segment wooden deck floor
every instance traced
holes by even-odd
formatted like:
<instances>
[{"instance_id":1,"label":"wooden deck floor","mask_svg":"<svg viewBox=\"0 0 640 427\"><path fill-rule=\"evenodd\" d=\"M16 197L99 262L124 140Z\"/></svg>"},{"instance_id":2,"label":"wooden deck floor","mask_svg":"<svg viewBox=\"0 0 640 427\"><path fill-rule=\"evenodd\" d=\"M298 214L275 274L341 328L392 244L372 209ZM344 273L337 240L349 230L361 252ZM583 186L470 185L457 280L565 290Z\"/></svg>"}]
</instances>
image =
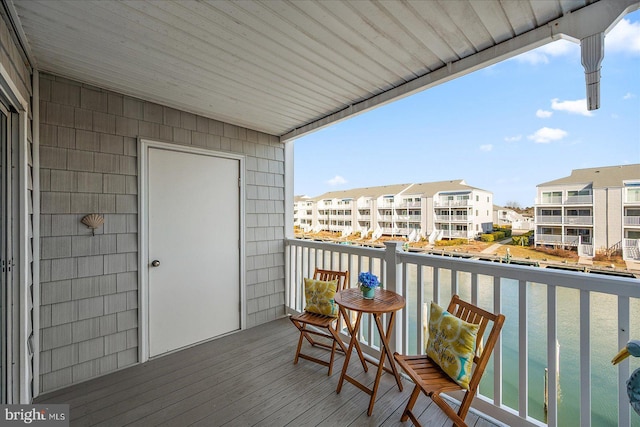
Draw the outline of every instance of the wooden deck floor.
<instances>
[{"instance_id":1,"label":"wooden deck floor","mask_svg":"<svg viewBox=\"0 0 640 427\"><path fill-rule=\"evenodd\" d=\"M292 364L298 333L286 318L275 321L178 352L93 380L39 397L36 403L66 403L70 405L71 425L76 426L223 426L410 426L411 422L401 423L400 416L412 388L409 380L404 380L404 389L401 393L390 374L383 375L372 417L366 414L369 396L346 381L339 395L336 389L344 357L338 355L332 376L328 378L326 368L305 360ZM432 427L450 425L440 410L422 395L416 406L421 422ZM372 384L375 373L374 368L365 373L354 356L348 371L362 382ZM495 425L470 412L466 420L471 426L488 427ZM318 349L317 353L327 355L326 351Z\"/></svg>"}]
</instances>

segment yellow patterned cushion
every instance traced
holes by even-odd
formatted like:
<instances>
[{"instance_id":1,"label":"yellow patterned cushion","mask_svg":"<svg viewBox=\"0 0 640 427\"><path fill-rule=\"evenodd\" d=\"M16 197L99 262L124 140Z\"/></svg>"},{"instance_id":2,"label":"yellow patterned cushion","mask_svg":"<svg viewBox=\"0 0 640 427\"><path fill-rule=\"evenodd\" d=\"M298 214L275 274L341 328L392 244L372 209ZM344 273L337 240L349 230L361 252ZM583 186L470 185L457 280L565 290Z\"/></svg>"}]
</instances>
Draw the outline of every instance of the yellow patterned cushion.
<instances>
[{"instance_id":1,"label":"yellow patterned cushion","mask_svg":"<svg viewBox=\"0 0 640 427\"><path fill-rule=\"evenodd\" d=\"M332 317L338 317L338 307L334 300L335 294L337 290L337 280L327 281L323 281L306 278L304 279L305 287L305 294L306 304L305 311Z\"/></svg>"},{"instance_id":2,"label":"yellow patterned cushion","mask_svg":"<svg viewBox=\"0 0 640 427\"><path fill-rule=\"evenodd\" d=\"M454 316L436 304L432 302L430 307L429 330L429 337L426 350L428 356L446 373L463 388L468 389L472 371L476 339L479 326L464 321Z\"/></svg>"}]
</instances>

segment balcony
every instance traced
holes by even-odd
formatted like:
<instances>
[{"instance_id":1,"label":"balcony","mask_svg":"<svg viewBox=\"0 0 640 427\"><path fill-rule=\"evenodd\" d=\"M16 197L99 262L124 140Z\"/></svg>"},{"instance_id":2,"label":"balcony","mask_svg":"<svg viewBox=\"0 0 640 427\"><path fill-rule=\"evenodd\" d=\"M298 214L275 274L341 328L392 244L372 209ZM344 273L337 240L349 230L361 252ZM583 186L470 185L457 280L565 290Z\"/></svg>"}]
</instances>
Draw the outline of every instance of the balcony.
<instances>
[{"instance_id":1,"label":"balcony","mask_svg":"<svg viewBox=\"0 0 640 427\"><path fill-rule=\"evenodd\" d=\"M505 313L507 319L501 338L480 387L480 394L472 404L475 409L509 425L531 426L593 425L609 425L630 426L632 417L626 393L626 380L639 361L626 361L618 367L611 366L610 359L630 338L629 327L640 323L640 282L635 279L446 257L402 252L395 242L387 242L385 250L298 240L286 240L286 305L290 311L301 311L303 306L302 277L310 276L315 266L352 271L352 287L359 271L371 271L381 277L385 288L401 293L408 301L396 324L392 343L399 352L412 353L421 352L425 345L422 323L426 313L425 305L432 300L444 306L454 292L488 310ZM378 348L374 326L368 318L360 332L360 341L368 354L375 356ZM558 379L548 382L548 413L543 410L544 380L545 368L549 377Z\"/></svg>"},{"instance_id":2,"label":"balcony","mask_svg":"<svg viewBox=\"0 0 640 427\"><path fill-rule=\"evenodd\" d=\"M640 216L624 216L624 225L627 226L640 226Z\"/></svg>"},{"instance_id":3,"label":"balcony","mask_svg":"<svg viewBox=\"0 0 640 427\"><path fill-rule=\"evenodd\" d=\"M537 215L535 219L537 224L561 224L562 222L562 216L556 215Z\"/></svg>"},{"instance_id":4,"label":"balcony","mask_svg":"<svg viewBox=\"0 0 640 427\"><path fill-rule=\"evenodd\" d=\"M470 222L471 220L470 216L464 215L435 215L435 219L436 221L447 222Z\"/></svg>"},{"instance_id":5,"label":"balcony","mask_svg":"<svg viewBox=\"0 0 640 427\"><path fill-rule=\"evenodd\" d=\"M438 200L434 200L434 206L437 207L458 207L471 206L472 204L471 200L467 199L461 200L451 200L442 199Z\"/></svg>"},{"instance_id":6,"label":"balcony","mask_svg":"<svg viewBox=\"0 0 640 427\"><path fill-rule=\"evenodd\" d=\"M591 195L577 195L575 196L567 196L567 197L564 202L565 205L578 204L593 204L593 196Z\"/></svg>"},{"instance_id":7,"label":"balcony","mask_svg":"<svg viewBox=\"0 0 640 427\"><path fill-rule=\"evenodd\" d=\"M555 196L551 197L546 197L542 198L539 204L542 205L561 205L563 202L562 196Z\"/></svg>"},{"instance_id":8,"label":"balcony","mask_svg":"<svg viewBox=\"0 0 640 427\"><path fill-rule=\"evenodd\" d=\"M412 202L405 201L401 201L395 206L398 208L420 208L421 206L421 202L417 201L410 201Z\"/></svg>"},{"instance_id":9,"label":"balcony","mask_svg":"<svg viewBox=\"0 0 640 427\"><path fill-rule=\"evenodd\" d=\"M118 426L128 425L151 426L163 424L173 426L200 425L204 426L241 425L252 426L317 425L324 426L347 425L402 425L399 420L412 389L408 380L404 379L403 392L399 391L391 375L383 375L372 416L367 416L368 396L348 383L338 395L336 389L344 357L337 356L333 375L329 378L325 367L303 360L293 365L298 332L287 319L280 319L178 352L72 387L41 396L36 403L68 403L70 407L71 426L101 425ZM427 398L420 419L426 425L435 418L441 418L442 414L435 405L426 406ZM373 383L376 371L370 368L368 373L363 372L357 379L367 384ZM363 370L357 359L352 357L349 372L356 373ZM327 351L310 348L309 354L327 358ZM472 413L466 418L473 426L480 418ZM482 418L482 426L495 426Z\"/></svg>"},{"instance_id":10,"label":"balcony","mask_svg":"<svg viewBox=\"0 0 640 427\"><path fill-rule=\"evenodd\" d=\"M564 219L564 224L573 225L593 225L593 217L591 216L565 216Z\"/></svg>"},{"instance_id":11,"label":"balcony","mask_svg":"<svg viewBox=\"0 0 640 427\"><path fill-rule=\"evenodd\" d=\"M579 244L579 236L571 236L556 234L535 234L535 241L536 245L540 244L544 245L545 244L557 245L576 246Z\"/></svg>"}]
</instances>

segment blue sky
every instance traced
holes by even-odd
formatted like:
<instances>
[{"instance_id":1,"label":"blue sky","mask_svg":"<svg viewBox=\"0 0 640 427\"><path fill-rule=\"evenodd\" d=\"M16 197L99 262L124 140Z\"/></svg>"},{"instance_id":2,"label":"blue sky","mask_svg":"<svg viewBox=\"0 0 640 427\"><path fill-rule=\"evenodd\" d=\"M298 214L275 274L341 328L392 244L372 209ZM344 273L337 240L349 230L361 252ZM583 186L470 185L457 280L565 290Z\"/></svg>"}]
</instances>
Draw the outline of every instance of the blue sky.
<instances>
[{"instance_id":1,"label":"blue sky","mask_svg":"<svg viewBox=\"0 0 640 427\"><path fill-rule=\"evenodd\" d=\"M601 74L600 110L587 112L585 82L578 44L561 40L326 128L296 140L294 144L295 160L294 171L295 195L318 196L329 191L392 184L464 179L468 185L493 192L495 205L516 202L521 208L535 205L536 185L569 175L573 169L640 163L640 10L626 16L605 38L605 52Z\"/></svg>"}]
</instances>

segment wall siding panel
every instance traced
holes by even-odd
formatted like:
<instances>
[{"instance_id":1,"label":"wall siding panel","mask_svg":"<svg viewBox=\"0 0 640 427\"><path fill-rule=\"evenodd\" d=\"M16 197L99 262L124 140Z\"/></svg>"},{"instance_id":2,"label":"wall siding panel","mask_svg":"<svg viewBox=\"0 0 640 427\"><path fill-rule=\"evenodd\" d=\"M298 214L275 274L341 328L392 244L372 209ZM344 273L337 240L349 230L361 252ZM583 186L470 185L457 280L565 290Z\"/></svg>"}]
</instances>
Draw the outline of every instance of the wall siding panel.
<instances>
[{"instance_id":1,"label":"wall siding panel","mask_svg":"<svg viewBox=\"0 0 640 427\"><path fill-rule=\"evenodd\" d=\"M41 392L47 392L114 371L138 362L138 306L137 245L138 201L137 138L142 137L246 155L246 237L247 243L246 262L247 326L251 327L284 316L284 247L271 242L275 236L284 236L284 147L277 137L261 133L43 73L41 77L41 101L46 115L41 113L40 132L43 141L40 151L42 253L41 362ZM105 215L105 224L93 235L79 220L91 212Z\"/></svg>"}]
</instances>

